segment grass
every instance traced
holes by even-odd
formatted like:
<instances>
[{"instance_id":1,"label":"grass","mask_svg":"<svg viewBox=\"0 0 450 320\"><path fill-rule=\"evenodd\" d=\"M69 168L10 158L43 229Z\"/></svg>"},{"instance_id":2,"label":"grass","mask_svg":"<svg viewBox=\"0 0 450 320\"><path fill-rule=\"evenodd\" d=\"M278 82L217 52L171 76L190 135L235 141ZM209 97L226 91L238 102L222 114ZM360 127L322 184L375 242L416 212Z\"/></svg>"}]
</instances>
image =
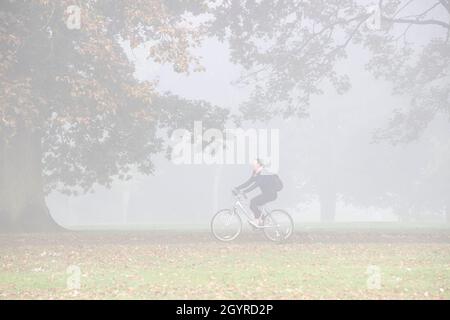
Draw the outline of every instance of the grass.
<instances>
[{"instance_id":1,"label":"grass","mask_svg":"<svg viewBox=\"0 0 450 320\"><path fill-rule=\"evenodd\" d=\"M143 233L94 232L84 233L46 235L1 235L0 240L0 299L201 299L440 299L450 299L450 245L449 241L431 242L347 242L333 243L293 241L282 245L269 243L258 237L226 244L216 242L206 235L185 234L175 241L166 241L162 238L149 238ZM69 290L67 284L76 275L66 268L72 265L80 267L80 290ZM367 286L370 279L375 279L380 278L380 288ZM378 270L379 274L370 274L371 270Z\"/></svg>"},{"instance_id":2,"label":"grass","mask_svg":"<svg viewBox=\"0 0 450 320\"><path fill-rule=\"evenodd\" d=\"M397 231L420 232L429 232L433 230L440 231L446 231L450 232L450 224L438 222L362 222L332 222L328 223L318 222L304 222L296 221L297 229L312 231L331 231L335 232L344 231ZM183 231L187 232L192 231L209 231L210 227L209 223L197 224L177 224L173 223L167 224L131 224L103 225L86 225L69 227L70 230L77 231L84 231L88 230L121 232L126 231L157 231L176 232Z\"/></svg>"}]
</instances>

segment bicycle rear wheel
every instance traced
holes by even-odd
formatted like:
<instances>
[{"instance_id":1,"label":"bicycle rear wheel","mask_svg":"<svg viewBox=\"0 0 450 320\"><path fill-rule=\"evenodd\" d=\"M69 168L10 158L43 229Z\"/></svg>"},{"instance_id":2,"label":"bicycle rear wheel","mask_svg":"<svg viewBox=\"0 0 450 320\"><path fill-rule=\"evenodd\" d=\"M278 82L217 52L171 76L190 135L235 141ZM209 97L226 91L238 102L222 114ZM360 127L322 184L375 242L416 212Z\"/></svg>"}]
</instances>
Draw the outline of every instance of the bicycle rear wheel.
<instances>
[{"instance_id":1,"label":"bicycle rear wheel","mask_svg":"<svg viewBox=\"0 0 450 320\"><path fill-rule=\"evenodd\" d=\"M211 221L211 230L215 238L221 241L231 241L235 239L241 233L242 227L242 222L240 217L234 210L228 209L224 209L217 212L213 217Z\"/></svg>"},{"instance_id":2,"label":"bicycle rear wheel","mask_svg":"<svg viewBox=\"0 0 450 320\"><path fill-rule=\"evenodd\" d=\"M294 225L292 217L284 210L277 209L272 211L264 217L264 233L267 238L272 241L277 242L285 241L293 234Z\"/></svg>"}]
</instances>

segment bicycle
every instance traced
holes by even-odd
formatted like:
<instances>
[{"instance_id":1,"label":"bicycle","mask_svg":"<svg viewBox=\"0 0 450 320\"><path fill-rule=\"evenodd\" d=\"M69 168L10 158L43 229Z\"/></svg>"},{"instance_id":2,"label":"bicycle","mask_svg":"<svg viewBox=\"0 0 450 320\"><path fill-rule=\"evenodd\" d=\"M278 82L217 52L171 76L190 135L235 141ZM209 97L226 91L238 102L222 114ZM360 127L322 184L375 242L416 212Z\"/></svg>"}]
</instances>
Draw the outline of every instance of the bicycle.
<instances>
[{"instance_id":1,"label":"bicycle","mask_svg":"<svg viewBox=\"0 0 450 320\"><path fill-rule=\"evenodd\" d=\"M254 230L262 230L267 239L276 242L286 241L293 234L294 225L292 217L285 211L280 209L276 209L269 211L264 207L262 211L263 225L259 225L253 221L253 214L248 211L243 203L247 198L244 194L233 191L233 195L237 198L236 199L231 209L223 209L218 211L213 217L211 221L211 230L215 238L221 241L228 242L237 238L240 234L242 230L242 221L241 217L242 215Z\"/></svg>"}]
</instances>

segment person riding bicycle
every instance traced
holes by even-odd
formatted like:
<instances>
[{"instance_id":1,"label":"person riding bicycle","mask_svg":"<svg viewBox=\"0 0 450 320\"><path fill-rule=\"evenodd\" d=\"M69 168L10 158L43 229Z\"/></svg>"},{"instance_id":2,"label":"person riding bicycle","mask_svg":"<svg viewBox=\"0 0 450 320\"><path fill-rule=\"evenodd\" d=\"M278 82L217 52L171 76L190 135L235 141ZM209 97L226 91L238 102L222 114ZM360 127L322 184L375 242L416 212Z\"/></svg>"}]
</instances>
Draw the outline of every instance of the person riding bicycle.
<instances>
[{"instance_id":1,"label":"person riding bicycle","mask_svg":"<svg viewBox=\"0 0 450 320\"><path fill-rule=\"evenodd\" d=\"M260 207L277 199L277 193L282 189L282 183L278 176L267 172L264 167L263 163L260 159L256 159L253 164L253 171L251 177L244 183L234 188L234 192L241 192L245 194L259 187L261 191L261 193L250 200L250 208L254 214L256 222L259 226L263 226L263 220L261 216L261 212Z\"/></svg>"}]
</instances>

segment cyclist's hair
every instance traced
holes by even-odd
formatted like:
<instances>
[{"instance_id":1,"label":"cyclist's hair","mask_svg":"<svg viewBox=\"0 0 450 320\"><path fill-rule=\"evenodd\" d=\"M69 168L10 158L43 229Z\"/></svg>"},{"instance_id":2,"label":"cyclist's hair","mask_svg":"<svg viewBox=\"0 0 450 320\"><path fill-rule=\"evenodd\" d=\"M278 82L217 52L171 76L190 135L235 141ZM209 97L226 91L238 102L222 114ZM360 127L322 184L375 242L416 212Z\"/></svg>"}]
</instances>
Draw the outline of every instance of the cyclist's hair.
<instances>
[{"instance_id":1,"label":"cyclist's hair","mask_svg":"<svg viewBox=\"0 0 450 320\"><path fill-rule=\"evenodd\" d=\"M260 166L264 167L265 165L263 161L259 158L256 158L255 160Z\"/></svg>"}]
</instances>

